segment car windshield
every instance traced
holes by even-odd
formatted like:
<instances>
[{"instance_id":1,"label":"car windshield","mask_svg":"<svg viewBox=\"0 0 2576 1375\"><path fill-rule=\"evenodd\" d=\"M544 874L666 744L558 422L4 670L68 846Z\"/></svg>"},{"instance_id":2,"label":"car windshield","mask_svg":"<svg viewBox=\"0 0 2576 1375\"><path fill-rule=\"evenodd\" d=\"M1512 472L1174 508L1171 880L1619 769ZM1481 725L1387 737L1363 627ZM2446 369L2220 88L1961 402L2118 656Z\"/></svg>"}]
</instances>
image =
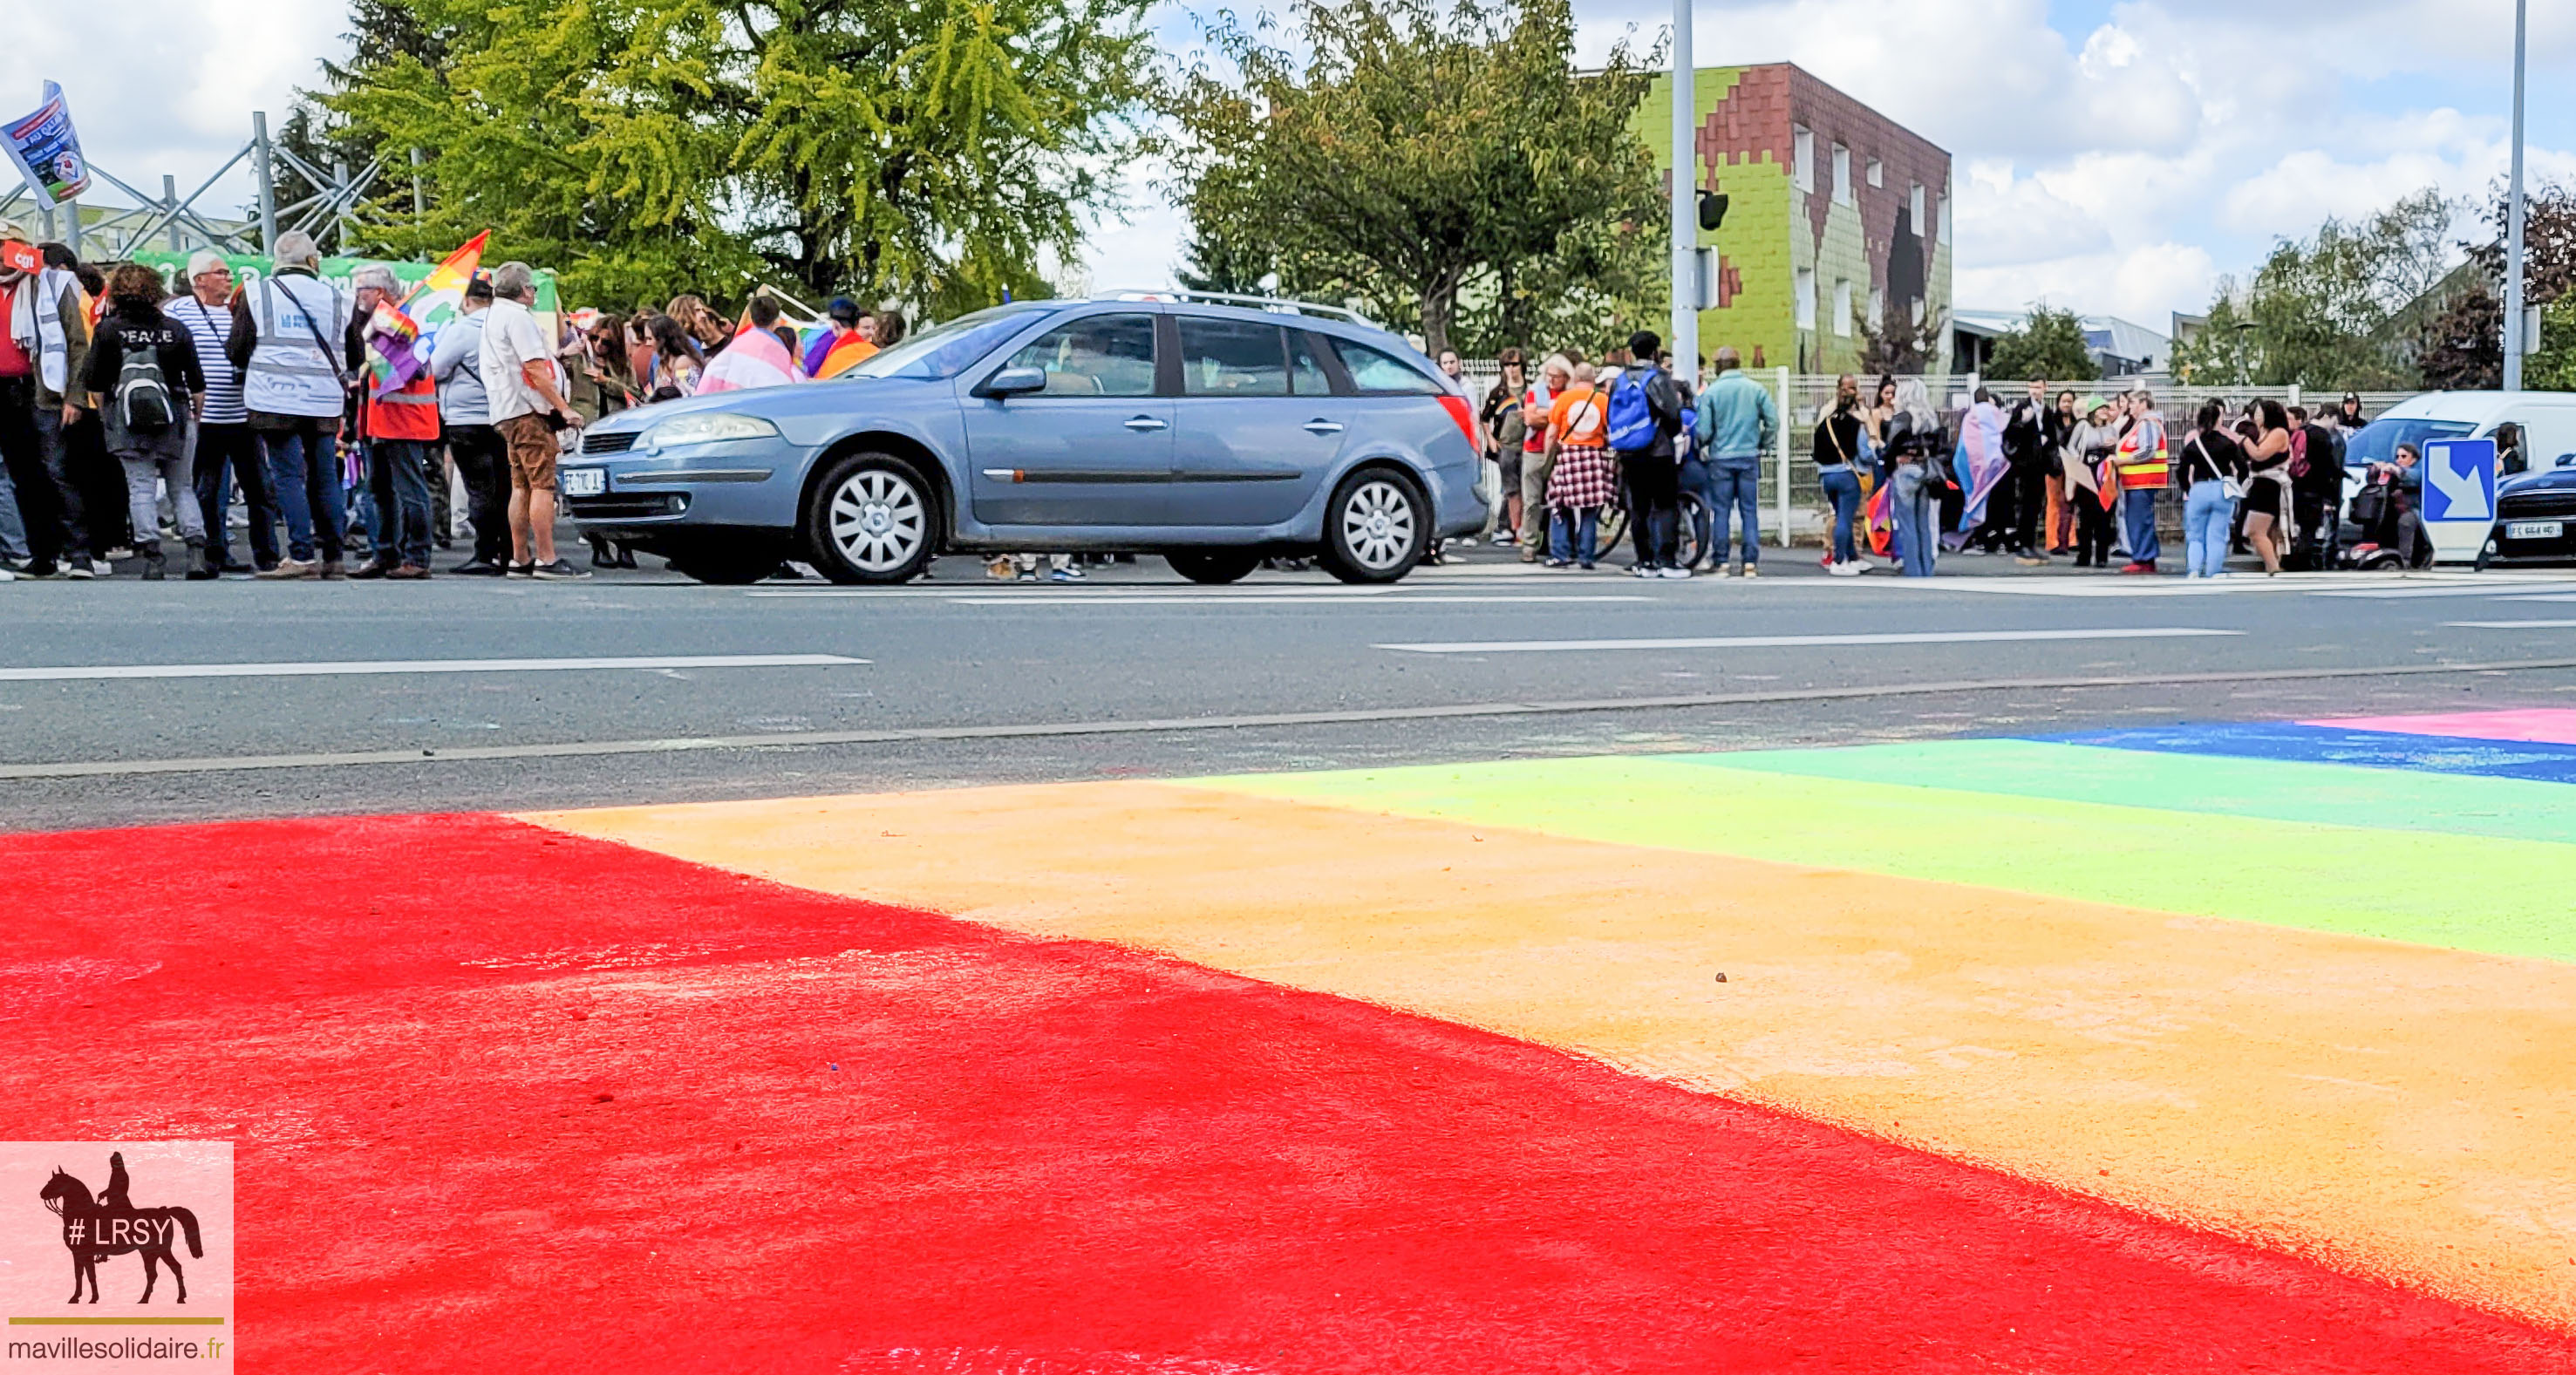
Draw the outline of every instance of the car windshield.
<instances>
[{"instance_id":1,"label":"car windshield","mask_svg":"<svg viewBox=\"0 0 2576 1375\"><path fill-rule=\"evenodd\" d=\"M1032 313L1043 308L1040 303L1017 303L975 312L920 331L875 354L841 375L851 377L900 377L934 379L955 376L1028 323Z\"/></svg>"},{"instance_id":2,"label":"car windshield","mask_svg":"<svg viewBox=\"0 0 2576 1375\"><path fill-rule=\"evenodd\" d=\"M2349 471L2367 463L2395 463L2395 448L2401 443L2412 445L2420 456L2426 441L2465 436L2475 428L2471 422L2384 417L2372 421L2354 433L2348 442L2346 464Z\"/></svg>"}]
</instances>

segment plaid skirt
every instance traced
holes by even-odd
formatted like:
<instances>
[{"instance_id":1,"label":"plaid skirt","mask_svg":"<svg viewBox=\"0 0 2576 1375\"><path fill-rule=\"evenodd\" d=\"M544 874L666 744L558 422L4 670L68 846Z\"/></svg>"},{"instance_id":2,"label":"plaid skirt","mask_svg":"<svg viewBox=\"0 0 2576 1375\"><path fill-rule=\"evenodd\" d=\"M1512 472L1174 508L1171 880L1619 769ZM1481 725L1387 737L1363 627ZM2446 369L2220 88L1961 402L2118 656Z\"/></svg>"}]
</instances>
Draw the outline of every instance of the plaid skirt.
<instances>
[{"instance_id":1,"label":"plaid skirt","mask_svg":"<svg viewBox=\"0 0 2576 1375\"><path fill-rule=\"evenodd\" d=\"M1553 508L1576 509L1605 507L1615 500L1618 492L1616 468L1610 452L1600 447L1566 446L1560 450L1547 485L1547 502Z\"/></svg>"}]
</instances>

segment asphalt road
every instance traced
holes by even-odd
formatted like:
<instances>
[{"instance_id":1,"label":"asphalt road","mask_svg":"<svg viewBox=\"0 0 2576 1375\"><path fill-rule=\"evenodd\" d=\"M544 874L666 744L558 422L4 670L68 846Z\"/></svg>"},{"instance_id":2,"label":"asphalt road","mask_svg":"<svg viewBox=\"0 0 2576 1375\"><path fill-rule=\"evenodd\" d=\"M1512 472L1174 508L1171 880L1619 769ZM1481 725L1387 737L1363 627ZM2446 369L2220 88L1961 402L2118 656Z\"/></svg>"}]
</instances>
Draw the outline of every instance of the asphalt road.
<instances>
[{"instance_id":1,"label":"asphalt road","mask_svg":"<svg viewBox=\"0 0 2576 1375\"><path fill-rule=\"evenodd\" d=\"M2195 584L1956 558L1932 581L1822 578L1807 555L1774 555L1767 578L1660 582L1534 570L1484 551L1386 590L1345 588L1318 574L1268 574L1217 590L1184 583L1152 559L1077 586L992 584L972 561L943 560L931 582L878 591L805 582L711 589L656 571L561 585L444 578L427 584L18 583L0 589L0 827L41 828L276 814L549 806L1104 776L1160 776L1559 752L1742 747L2129 723L2561 703L2576 691L2576 578L2554 574L2322 575Z\"/></svg>"}]
</instances>

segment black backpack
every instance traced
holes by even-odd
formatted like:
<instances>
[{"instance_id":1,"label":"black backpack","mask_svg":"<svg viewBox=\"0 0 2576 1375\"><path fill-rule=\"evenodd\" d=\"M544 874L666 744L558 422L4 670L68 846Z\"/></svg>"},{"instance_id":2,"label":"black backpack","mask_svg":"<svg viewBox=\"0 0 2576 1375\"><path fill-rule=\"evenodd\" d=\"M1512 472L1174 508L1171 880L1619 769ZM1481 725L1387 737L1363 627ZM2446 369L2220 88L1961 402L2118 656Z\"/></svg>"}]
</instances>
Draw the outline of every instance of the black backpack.
<instances>
[{"instance_id":1,"label":"black backpack","mask_svg":"<svg viewBox=\"0 0 2576 1375\"><path fill-rule=\"evenodd\" d=\"M157 347L128 347L123 355L112 403L122 428L131 433L153 433L167 430L178 422L178 408L159 364Z\"/></svg>"}]
</instances>

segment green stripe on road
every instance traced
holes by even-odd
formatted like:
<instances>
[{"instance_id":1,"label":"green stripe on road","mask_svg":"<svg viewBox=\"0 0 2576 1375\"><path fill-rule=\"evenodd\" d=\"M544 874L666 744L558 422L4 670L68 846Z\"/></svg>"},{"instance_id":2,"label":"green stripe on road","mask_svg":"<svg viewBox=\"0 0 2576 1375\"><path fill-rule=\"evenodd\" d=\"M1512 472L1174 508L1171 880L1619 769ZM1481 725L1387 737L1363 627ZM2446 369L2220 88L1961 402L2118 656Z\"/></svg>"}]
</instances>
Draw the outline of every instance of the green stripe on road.
<instances>
[{"instance_id":1,"label":"green stripe on road","mask_svg":"<svg viewBox=\"0 0 2576 1375\"><path fill-rule=\"evenodd\" d=\"M1730 769L2297 822L2576 843L2576 788L2561 783L2366 766L2130 750L2011 739L1974 739L1801 750L1767 750L1666 757L1676 761Z\"/></svg>"},{"instance_id":2,"label":"green stripe on road","mask_svg":"<svg viewBox=\"0 0 2576 1375\"><path fill-rule=\"evenodd\" d=\"M2174 913L2305 928L2505 955L2576 961L2576 844L2232 816L1785 774L1650 757L1602 757L1194 780L1197 786L1630 845L1650 846L1970 885Z\"/></svg>"}]
</instances>

